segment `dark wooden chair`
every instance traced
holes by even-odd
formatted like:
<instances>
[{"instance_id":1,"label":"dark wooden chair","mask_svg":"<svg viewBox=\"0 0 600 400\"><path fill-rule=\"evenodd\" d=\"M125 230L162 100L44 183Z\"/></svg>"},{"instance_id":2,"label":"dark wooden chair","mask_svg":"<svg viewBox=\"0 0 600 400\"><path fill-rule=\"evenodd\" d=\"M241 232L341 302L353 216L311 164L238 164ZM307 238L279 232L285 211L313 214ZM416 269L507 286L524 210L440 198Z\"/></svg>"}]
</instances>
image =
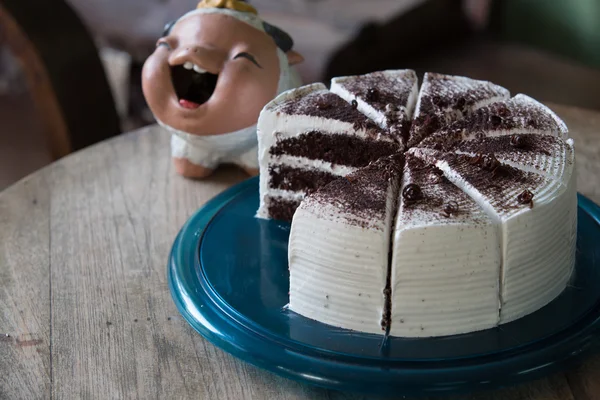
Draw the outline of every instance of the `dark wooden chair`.
<instances>
[{"instance_id":1,"label":"dark wooden chair","mask_svg":"<svg viewBox=\"0 0 600 400\"><path fill-rule=\"evenodd\" d=\"M109 85L93 39L74 11L63 0L50 0L31 2L20 0L0 0L0 45L7 46L19 61L24 72L31 95L47 135L49 148L53 157L58 158L77 150L118 134L120 130L119 119Z\"/></svg>"}]
</instances>

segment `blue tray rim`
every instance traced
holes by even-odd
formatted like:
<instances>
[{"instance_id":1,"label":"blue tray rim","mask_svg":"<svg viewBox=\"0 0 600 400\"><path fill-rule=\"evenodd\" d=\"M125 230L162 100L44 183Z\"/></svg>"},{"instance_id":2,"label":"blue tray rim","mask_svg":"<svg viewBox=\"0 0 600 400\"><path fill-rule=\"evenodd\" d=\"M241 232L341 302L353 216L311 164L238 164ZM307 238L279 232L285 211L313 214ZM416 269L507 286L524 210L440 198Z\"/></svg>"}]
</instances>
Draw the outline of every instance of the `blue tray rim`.
<instances>
[{"instance_id":1,"label":"blue tray rim","mask_svg":"<svg viewBox=\"0 0 600 400\"><path fill-rule=\"evenodd\" d=\"M169 287L174 301L181 314L194 329L212 343L246 362L294 380L332 389L383 394L446 394L501 387L533 379L561 370L576 363L583 357L598 350L600 331L600 306L596 308L570 328L542 340L514 351L469 359L458 359L442 362L428 360L414 361L357 359L353 357L333 357L323 352L302 345L284 348L285 358L278 352L270 353L264 349L277 345L269 336L247 327L211 295L212 286L209 282L197 280L203 291L198 292L197 288L188 287L180 276L184 255L197 257L197 248L203 232L215 215L241 192L258 183L258 178L250 178L230 188L213 198L190 217L175 239L169 259L168 272ZM600 226L600 207L583 195L578 194L578 207ZM435 378L442 376L470 377L469 379L437 384ZM183 237L192 234L196 239L194 249L183 246ZM195 304L188 293L194 290L203 297L204 304ZM319 365L319 373L314 374L314 365ZM515 369L515 362L519 363L519 368Z\"/></svg>"}]
</instances>

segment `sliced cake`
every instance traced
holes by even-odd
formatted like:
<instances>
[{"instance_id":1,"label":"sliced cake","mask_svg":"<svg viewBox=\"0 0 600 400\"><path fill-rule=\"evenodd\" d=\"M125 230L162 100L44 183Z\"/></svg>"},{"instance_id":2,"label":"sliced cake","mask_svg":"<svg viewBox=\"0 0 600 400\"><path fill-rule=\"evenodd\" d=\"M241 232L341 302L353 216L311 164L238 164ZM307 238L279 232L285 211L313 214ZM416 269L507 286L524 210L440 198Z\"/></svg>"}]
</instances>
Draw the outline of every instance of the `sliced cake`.
<instances>
[{"instance_id":1,"label":"sliced cake","mask_svg":"<svg viewBox=\"0 0 600 400\"><path fill-rule=\"evenodd\" d=\"M502 268L500 277L501 323L508 322L535 311L555 298L566 286L573 270L576 233L576 193L573 175L566 182L512 167L497 160L493 154L471 156L465 155L423 153L414 148L413 153L421 155L444 172L444 176L470 196L494 219L501 225Z\"/></svg>"},{"instance_id":2,"label":"sliced cake","mask_svg":"<svg viewBox=\"0 0 600 400\"><path fill-rule=\"evenodd\" d=\"M306 194L338 177L343 176L365 166L381 157L399 152L399 145L372 121L362 114L351 104L329 91L321 84L314 84L283 93L267 105L261 113L258 124L259 159L260 171L260 207L258 211L258 217L291 220L294 211Z\"/></svg>"},{"instance_id":3,"label":"sliced cake","mask_svg":"<svg viewBox=\"0 0 600 400\"><path fill-rule=\"evenodd\" d=\"M387 282L390 239L396 207L403 157L399 154L378 161L345 177L331 182L304 199L294 215L288 249L290 272L290 309L309 318L339 327L380 334L390 321L383 318L386 301L385 289Z\"/></svg>"},{"instance_id":4,"label":"sliced cake","mask_svg":"<svg viewBox=\"0 0 600 400\"><path fill-rule=\"evenodd\" d=\"M409 153L406 157L398 214L395 226L391 267L391 335L412 337L456 334L496 327L499 320L499 279L502 262L499 225L492 220L475 201L445 178L442 171Z\"/></svg>"},{"instance_id":5,"label":"sliced cake","mask_svg":"<svg viewBox=\"0 0 600 400\"><path fill-rule=\"evenodd\" d=\"M420 144L419 148L442 149L446 152L474 156L478 154L492 154L501 162L521 169L557 179L568 179L573 172L574 164L574 151L572 139L564 140L555 136L530 133L519 133L510 135L491 137L483 137L470 140L461 140L453 142L448 142L444 145L437 142Z\"/></svg>"},{"instance_id":6,"label":"sliced cake","mask_svg":"<svg viewBox=\"0 0 600 400\"><path fill-rule=\"evenodd\" d=\"M408 141L409 147L415 146L424 139L453 122L469 115L475 110L488 104L510 98L510 92L502 87L488 82L461 77L434 73L425 73L417 101L413 120Z\"/></svg>"},{"instance_id":7,"label":"sliced cake","mask_svg":"<svg viewBox=\"0 0 600 400\"><path fill-rule=\"evenodd\" d=\"M383 129L388 131L397 141L405 144L418 94L418 80L414 70L387 70L361 75L332 78L331 85L331 91L350 103L356 102L357 109L374 121Z\"/></svg>"},{"instance_id":8,"label":"sliced cake","mask_svg":"<svg viewBox=\"0 0 600 400\"><path fill-rule=\"evenodd\" d=\"M292 220L288 251L290 274L290 309L304 316L337 327L372 333L386 332L393 336L422 337L453 335L495 327L532 313L556 298L566 286L574 270L577 223L577 205L574 146L564 123L549 109L524 94L510 98L507 90L490 83L440 74L426 74L414 108L414 118L410 120L415 94L416 77L412 71L388 71L333 79L331 92L320 83L284 93L264 108L258 124L259 141L261 217ZM408 142L405 134L410 123Z\"/></svg>"}]
</instances>

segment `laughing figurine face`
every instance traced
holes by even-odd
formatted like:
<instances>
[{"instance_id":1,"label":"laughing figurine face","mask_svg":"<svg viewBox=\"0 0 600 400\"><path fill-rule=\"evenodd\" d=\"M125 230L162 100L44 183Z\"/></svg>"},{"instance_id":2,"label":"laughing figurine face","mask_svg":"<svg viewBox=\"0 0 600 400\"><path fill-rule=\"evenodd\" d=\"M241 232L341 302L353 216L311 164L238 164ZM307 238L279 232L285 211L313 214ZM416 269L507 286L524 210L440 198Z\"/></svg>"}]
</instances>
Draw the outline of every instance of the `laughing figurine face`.
<instances>
[{"instance_id":1,"label":"laughing figurine face","mask_svg":"<svg viewBox=\"0 0 600 400\"><path fill-rule=\"evenodd\" d=\"M255 132L250 132L250 141L244 129L254 126L263 107L281 91L298 85L290 83L282 85L282 75L288 75L290 65L302 59L293 51L282 52L272 35L226 13L200 13L185 16L175 23L157 43L156 49L145 63L142 76L143 89L148 105L158 121L177 135L172 141L173 156L179 173L188 176L207 176L220 162L234 162L247 169L252 169L258 165L252 161L252 154L244 156L244 160L239 162L228 153L240 153L240 149L234 145L218 145L219 135L231 142L236 140L231 136L238 132L240 139L252 151L256 145ZM182 162L191 165L187 172L180 168ZM199 167L199 173L190 173L193 167ZM183 146L187 146L186 150L177 152Z\"/></svg>"}]
</instances>

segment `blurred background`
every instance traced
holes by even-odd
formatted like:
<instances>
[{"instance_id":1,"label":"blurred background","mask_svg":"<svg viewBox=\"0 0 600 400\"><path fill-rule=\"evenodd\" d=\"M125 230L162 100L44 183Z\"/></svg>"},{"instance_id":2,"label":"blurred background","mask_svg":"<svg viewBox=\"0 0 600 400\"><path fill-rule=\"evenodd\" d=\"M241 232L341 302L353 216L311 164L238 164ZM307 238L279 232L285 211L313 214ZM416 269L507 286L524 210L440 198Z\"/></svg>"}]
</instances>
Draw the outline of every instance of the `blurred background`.
<instances>
[{"instance_id":1,"label":"blurred background","mask_svg":"<svg viewBox=\"0 0 600 400\"><path fill-rule=\"evenodd\" d=\"M289 32L295 40L295 47L307 60L298 67L305 82L326 81L333 76L362 73L389 68L413 68L421 75L425 71L462 75L492 81L506 87L513 93L524 92L542 101L600 110L600 0L251 0L263 18ZM197 0L46 0L35 4L30 0L0 0L0 190L26 175L71 152L124 132L154 123L141 94L140 71L145 58L151 53L164 25L195 7Z\"/></svg>"}]
</instances>

